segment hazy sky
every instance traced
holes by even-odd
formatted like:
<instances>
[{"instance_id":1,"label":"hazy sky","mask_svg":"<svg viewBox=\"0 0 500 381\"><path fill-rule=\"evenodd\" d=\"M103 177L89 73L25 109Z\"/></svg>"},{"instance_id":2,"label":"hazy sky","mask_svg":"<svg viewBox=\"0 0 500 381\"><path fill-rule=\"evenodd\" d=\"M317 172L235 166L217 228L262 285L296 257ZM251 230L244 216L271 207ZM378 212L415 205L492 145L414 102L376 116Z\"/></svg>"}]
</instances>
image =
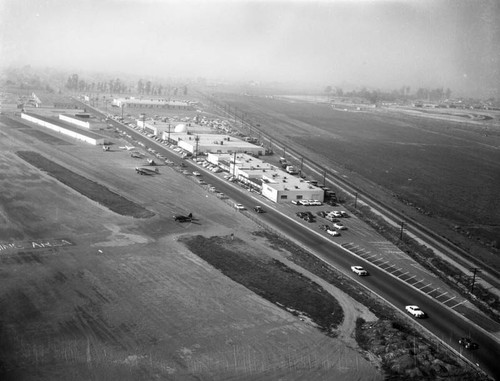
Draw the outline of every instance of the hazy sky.
<instances>
[{"instance_id":1,"label":"hazy sky","mask_svg":"<svg viewBox=\"0 0 500 381\"><path fill-rule=\"evenodd\" d=\"M419 87L448 87L456 94L467 92L472 95L500 97L500 0L368 0L294 1L224 0L220 1L126 0L0 0L0 60L2 65L16 64L38 66L53 66L75 71L92 70L137 74L146 78L150 75L169 77L201 77L231 80L278 81L301 81L336 86L366 86L370 88L390 89L408 85L414 91Z\"/></svg>"}]
</instances>

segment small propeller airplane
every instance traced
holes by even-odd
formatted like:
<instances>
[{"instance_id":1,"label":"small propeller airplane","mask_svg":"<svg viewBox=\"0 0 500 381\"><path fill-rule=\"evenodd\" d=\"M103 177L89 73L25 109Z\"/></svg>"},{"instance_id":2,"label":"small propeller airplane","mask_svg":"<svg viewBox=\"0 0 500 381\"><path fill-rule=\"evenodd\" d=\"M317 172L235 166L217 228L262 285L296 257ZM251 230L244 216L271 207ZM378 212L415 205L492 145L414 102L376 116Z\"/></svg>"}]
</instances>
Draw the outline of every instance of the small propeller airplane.
<instances>
[{"instance_id":1,"label":"small propeller airplane","mask_svg":"<svg viewBox=\"0 0 500 381\"><path fill-rule=\"evenodd\" d=\"M118 148L130 151L131 150L136 148L134 146L130 146L124 145L126 146L121 146Z\"/></svg>"},{"instance_id":2,"label":"small propeller airplane","mask_svg":"<svg viewBox=\"0 0 500 381\"><path fill-rule=\"evenodd\" d=\"M181 222L192 222L193 220L193 218L192 213L188 213L190 214L186 216L184 215L174 215L174 221Z\"/></svg>"},{"instance_id":3,"label":"small propeller airplane","mask_svg":"<svg viewBox=\"0 0 500 381\"><path fill-rule=\"evenodd\" d=\"M155 168L154 170L147 168L140 167L136 167L135 169L138 174L143 175L154 175L159 174L159 172L158 168Z\"/></svg>"},{"instance_id":4,"label":"small propeller airplane","mask_svg":"<svg viewBox=\"0 0 500 381\"><path fill-rule=\"evenodd\" d=\"M131 157L141 159L144 157L144 154L141 153L137 151L135 151L131 153Z\"/></svg>"}]
</instances>

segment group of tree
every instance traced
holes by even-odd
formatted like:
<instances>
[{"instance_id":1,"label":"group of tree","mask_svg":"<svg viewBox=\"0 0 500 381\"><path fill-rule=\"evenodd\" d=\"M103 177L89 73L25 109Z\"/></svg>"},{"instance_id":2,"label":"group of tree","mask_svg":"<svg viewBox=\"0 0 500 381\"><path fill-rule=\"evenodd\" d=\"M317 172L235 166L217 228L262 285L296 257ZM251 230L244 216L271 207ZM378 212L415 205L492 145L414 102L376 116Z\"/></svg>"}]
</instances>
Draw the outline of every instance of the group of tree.
<instances>
[{"instance_id":1,"label":"group of tree","mask_svg":"<svg viewBox=\"0 0 500 381\"><path fill-rule=\"evenodd\" d=\"M360 90L344 91L339 87L326 86L324 92L329 96L334 97L339 97L362 98L373 104L383 101L390 102L401 100L416 100L440 102L450 98L452 93L449 88L445 90L442 88L431 89L425 88L418 88L416 92L412 94L410 86L405 85L398 89L393 90L389 92L378 90L368 90L365 86Z\"/></svg>"},{"instance_id":2,"label":"group of tree","mask_svg":"<svg viewBox=\"0 0 500 381\"><path fill-rule=\"evenodd\" d=\"M134 93L142 95L153 96L169 96L188 95L188 89L186 85L182 86L178 86L164 85L160 83L153 83L152 81L140 79L135 86L126 84L119 78L103 81L93 82L87 81L79 77L78 74L73 74L67 78L65 88L71 91L82 92L97 92L121 94L130 94Z\"/></svg>"},{"instance_id":3,"label":"group of tree","mask_svg":"<svg viewBox=\"0 0 500 381\"><path fill-rule=\"evenodd\" d=\"M171 85L164 86L161 84L155 84L150 81L151 80L145 81L141 79L137 82L136 92L142 95L166 96L170 97L171 96L177 96L181 94L186 96L188 93L188 89L186 85L182 86L181 88L177 87L169 86Z\"/></svg>"}]
</instances>

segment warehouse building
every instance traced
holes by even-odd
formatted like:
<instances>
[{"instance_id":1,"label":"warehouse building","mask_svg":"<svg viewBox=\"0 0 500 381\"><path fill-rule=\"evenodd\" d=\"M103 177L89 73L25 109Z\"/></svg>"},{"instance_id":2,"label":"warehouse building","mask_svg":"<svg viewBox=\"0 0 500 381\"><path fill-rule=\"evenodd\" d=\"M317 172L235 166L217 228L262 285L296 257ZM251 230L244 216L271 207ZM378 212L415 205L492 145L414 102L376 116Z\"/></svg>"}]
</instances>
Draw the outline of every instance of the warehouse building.
<instances>
[{"instance_id":1,"label":"warehouse building","mask_svg":"<svg viewBox=\"0 0 500 381\"><path fill-rule=\"evenodd\" d=\"M209 154L206 159L213 164L217 165L226 170L238 180L253 189L260 192L263 196L276 203L281 203L290 202L294 200L310 199L315 200L324 201L324 189L315 186L301 178L289 174L283 171L278 167L263 161L250 155L238 153L239 154Z\"/></svg>"},{"instance_id":2,"label":"warehouse building","mask_svg":"<svg viewBox=\"0 0 500 381\"><path fill-rule=\"evenodd\" d=\"M21 112L21 118L36 124L50 129L54 131L71 137L85 142L94 145L103 145L109 143L105 137L101 135L94 133L90 131L81 129L68 123L60 122L59 120L48 117L31 113Z\"/></svg>"},{"instance_id":3,"label":"warehouse building","mask_svg":"<svg viewBox=\"0 0 500 381\"><path fill-rule=\"evenodd\" d=\"M131 97L129 98L115 98L112 102L112 106L123 108L151 108L174 109L178 109L187 110L193 108L193 104L189 101L171 100L159 98L137 98Z\"/></svg>"}]
</instances>

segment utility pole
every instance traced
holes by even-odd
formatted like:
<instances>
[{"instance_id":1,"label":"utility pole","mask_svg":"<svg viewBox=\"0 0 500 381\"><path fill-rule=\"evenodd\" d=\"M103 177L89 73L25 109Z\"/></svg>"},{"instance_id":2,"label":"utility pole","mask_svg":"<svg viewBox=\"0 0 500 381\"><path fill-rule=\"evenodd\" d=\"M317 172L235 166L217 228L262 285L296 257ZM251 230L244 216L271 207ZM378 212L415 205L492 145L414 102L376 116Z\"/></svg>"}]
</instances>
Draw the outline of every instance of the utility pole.
<instances>
[{"instance_id":1,"label":"utility pole","mask_svg":"<svg viewBox=\"0 0 500 381\"><path fill-rule=\"evenodd\" d=\"M354 205L355 209L357 208L357 204L358 194L359 193L355 192L355 198Z\"/></svg>"},{"instance_id":2,"label":"utility pole","mask_svg":"<svg viewBox=\"0 0 500 381\"><path fill-rule=\"evenodd\" d=\"M323 186L326 186L326 169L324 169L323 172Z\"/></svg>"},{"instance_id":3,"label":"utility pole","mask_svg":"<svg viewBox=\"0 0 500 381\"><path fill-rule=\"evenodd\" d=\"M197 159L198 153L198 149L199 137L200 136L196 135L195 140L196 144L195 159Z\"/></svg>"},{"instance_id":4,"label":"utility pole","mask_svg":"<svg viewBox=\"0 0 500 381\"><path fill-rule=\"evenodd\" d=\"M475 285L476 273L480 272L480 269L476 268L472 268L471 270L473 273L472 283L471 286L470 293L473 294L474 286Z\"/></svg>"},{"instance_id":5,"label":"utility pole","mask_svg":"<svg viewBox=\"0 0 500 381\"><path fill-rule=\"evenodd\" d=\"M168 127L168 143L170 143L170 131L171 125L169 122Z\"/></svg>"},{"instance_id":6,"label":"utility pole","mask_svg":"<svg viewBox=\"0 0 500 381\"><path fill-rule=\"evenodd\" d=\"M403 235L405 224L405 223L403 220L401 223L400 234L400 235L399 239L401 240L403 239Z\"/></svg>"},{"instance_id":7,"label":"utility pole","mask_svg":"<svg viewBox=\"0 0 500 381\"><path fill-rule=\"evenodd\" d=\"M233 157L233 178L235 177L235 173L236 161L236 152L235 150Z\"/></svg>"}]
</instances>

